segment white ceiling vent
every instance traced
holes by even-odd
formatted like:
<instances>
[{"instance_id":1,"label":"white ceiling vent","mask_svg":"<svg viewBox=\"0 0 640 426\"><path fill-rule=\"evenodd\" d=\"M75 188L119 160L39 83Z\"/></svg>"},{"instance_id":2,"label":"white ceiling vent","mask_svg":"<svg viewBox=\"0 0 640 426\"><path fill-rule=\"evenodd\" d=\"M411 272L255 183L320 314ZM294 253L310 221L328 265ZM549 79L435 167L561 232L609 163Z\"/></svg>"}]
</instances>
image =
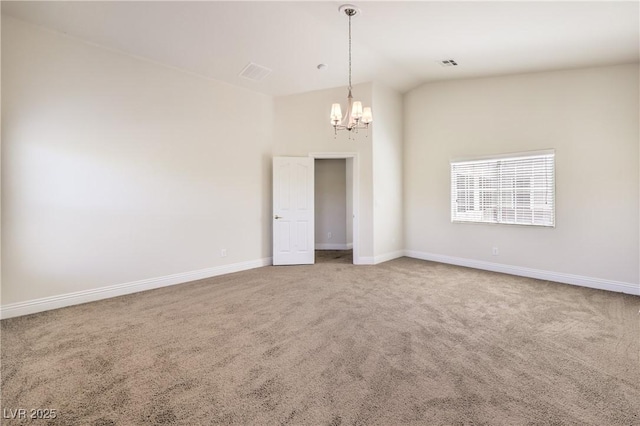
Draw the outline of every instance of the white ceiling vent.
<instances>
[{"instance_id":1,"label":"white ceiling vent","mask_svg":"<svg viewBox=\"0 0 640 426\"><path fill-rule=\"evenodd\" d=\"M261 81L270 74L272 70L263 66L251 62L246 65L242 71L240 72L239 76L253 81Z\"/></svg>"},{"instance_id":2,"label":"white ceiling vent","mask_svg":"<svg viewBox=\"0 0 640 426\"><path fill-rule=\"evenodd\" d=\"M458 66L458 64L455 60L451 59L445 59L447 60L443 60L439 61L439 64L444 67Z\"/></svg>"}]
</instances>

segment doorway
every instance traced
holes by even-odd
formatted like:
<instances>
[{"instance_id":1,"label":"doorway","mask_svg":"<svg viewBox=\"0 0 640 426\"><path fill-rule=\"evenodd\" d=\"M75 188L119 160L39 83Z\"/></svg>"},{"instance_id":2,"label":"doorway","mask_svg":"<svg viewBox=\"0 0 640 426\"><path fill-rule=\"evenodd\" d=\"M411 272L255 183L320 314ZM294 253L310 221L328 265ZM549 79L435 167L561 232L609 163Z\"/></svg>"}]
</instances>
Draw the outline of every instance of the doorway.
<instances>
[{"instance_id":1,"label":"doorway","mask_svg":"<svg viewBox=\"0 0 640 426\"><path fill-rule=\"evenodd\" d=\"M314 164L315 181L314 196L315 256L316 263L345 263L352 264L357 263L357 216L355 212L357 208L357 193L356 158L355 154L345 153L316 153L310 155L315 159Z\"/></svg>"}]
</instances>

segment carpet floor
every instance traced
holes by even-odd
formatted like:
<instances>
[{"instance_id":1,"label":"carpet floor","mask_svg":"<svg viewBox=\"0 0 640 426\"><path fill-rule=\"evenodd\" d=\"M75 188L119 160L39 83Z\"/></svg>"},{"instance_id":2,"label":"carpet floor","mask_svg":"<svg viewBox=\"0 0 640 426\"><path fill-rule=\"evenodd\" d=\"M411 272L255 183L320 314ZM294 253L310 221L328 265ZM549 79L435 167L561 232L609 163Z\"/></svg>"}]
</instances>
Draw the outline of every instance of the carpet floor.
<instances>
[{"instance_id":1,"label":"carpet floor","mask_svg":"<svg viewBox=\"0 0 640 426\"><path fill-rule=\"evenodd\" d=\"M55 409L57 418L49 423L62 425L207 424L304 425L531 425L640 425L640 297L571 286L406 258L402 258L374 266L356 266L343 262L322 262L309 266L267 267L2 321L1 370L3 424L26 424L6 419L9 409Z\"/></svg>"}]
</instances>

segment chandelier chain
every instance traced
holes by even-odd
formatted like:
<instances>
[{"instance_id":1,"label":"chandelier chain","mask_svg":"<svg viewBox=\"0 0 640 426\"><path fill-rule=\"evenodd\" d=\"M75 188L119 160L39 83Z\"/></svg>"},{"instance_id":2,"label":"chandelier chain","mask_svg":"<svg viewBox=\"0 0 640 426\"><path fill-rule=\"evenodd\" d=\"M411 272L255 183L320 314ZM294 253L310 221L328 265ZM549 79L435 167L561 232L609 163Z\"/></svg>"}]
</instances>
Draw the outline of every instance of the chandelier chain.
<instances>
[{"instance_id":1,"label":"chandelier chain","mask_svg":"<svg viewBox=\"0 0 640 426\"><path fill-rule=\"evenodd\" d=\"M352 75L351 77L352 71L352 46L351 25L351 16L349 13L348 17L349 23L348 29L349 35L348 33L349 39L349 89L351 92L352 86Z\"/></svg>"}]
</instances>

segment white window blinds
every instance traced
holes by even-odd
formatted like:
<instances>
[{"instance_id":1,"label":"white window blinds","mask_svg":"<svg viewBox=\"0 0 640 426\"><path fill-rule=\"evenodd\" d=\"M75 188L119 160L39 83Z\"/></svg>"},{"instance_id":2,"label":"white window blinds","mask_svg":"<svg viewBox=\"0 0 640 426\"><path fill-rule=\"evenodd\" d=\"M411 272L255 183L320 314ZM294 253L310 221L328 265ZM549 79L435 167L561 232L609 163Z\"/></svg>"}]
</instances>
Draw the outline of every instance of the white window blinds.
<instances>
[{"instance_id":1,"label":"white window blinds","mask_svg":"<svg viewBox=\"0 0 640 426\"><path fill-rule=\"evenodd\" d=\"M555 168L553 151L545 151L540 153L530 154L516 154L506 157L451 162L451 218L453 222L472 222L551 226L555 226Z\"/></svg>"}]
</instances>

